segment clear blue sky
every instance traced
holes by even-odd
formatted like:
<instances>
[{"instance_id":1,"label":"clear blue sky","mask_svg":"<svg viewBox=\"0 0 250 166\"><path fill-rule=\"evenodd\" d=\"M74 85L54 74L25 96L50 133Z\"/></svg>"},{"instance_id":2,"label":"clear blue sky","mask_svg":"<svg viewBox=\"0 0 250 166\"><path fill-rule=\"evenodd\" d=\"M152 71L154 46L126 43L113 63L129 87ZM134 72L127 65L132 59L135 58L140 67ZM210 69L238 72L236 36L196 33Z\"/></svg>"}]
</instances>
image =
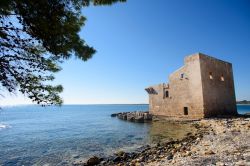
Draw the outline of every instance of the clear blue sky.
<instances>
[{"instance_id":1,"label":"clear blue sky","mask_svg":"<svg viewBox=\"0 0 250 166\"><path fill-rule=\"evenodd\" d=\"M84 9L83 13L88 19L85 26L80 33L90 46L94 46L97 51L93 58L86 62L82 62L74 58L62 64L63 70L56 75L56 83L61 83L64 87L64 91L62 94L65 104L70 104L74 103L83 104L106 103L148 103L148 97L144 89L147 86L168 81L168 75L183 65L183 60L184 56L197 52L201 52L218 58L233 63L235 82L237 100L250 99L250 0L137 0L128 0L128 2L106 7L92 7ZM10 101L13 103L22 101L17 98Z\"/></svg>"}]
</instances>

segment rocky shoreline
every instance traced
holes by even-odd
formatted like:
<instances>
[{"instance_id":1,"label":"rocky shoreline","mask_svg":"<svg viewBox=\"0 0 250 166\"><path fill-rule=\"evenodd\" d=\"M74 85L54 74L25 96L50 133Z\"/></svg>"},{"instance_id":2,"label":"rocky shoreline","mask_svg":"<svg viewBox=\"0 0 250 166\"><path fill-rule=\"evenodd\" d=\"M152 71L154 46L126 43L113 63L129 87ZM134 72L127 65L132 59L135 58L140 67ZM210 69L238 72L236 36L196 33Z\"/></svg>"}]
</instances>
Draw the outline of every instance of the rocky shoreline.
<instances>
[{"instance_id":1,"label":"rocky shoreline","mask_svg":"<svg viewBox=\"0 0 250 166\"><path fill-rule=\"evenodd\" d=\"M171 161L164 159L158 162L153 162L147 165L155 166L156 165L199 165L232 166L236 165L239 166L245 166L250 165L250 118L245 116L245 117L232 118L218 119L205 119L198 122L206 129L205 132L201 138L197 138L197 142L191 145L190 149L183 152L177 152Z\"/></svg>"},{"instance_id":2,"label":"rocky shoreline","mask_svg":"<svg viewBox=\"0 0 250 166\"><path fill-rule=\"evenodd\" d=\"M121 151L109 157L105 158L92 157L85 163L75 163L75 165L91 165L110 166L115 165L138 166L151 165L149 166L162 165L216 165L220 166L229 165L250 165L250 118L246 117L239 117L235 118L205 119L198 121L189 122L197 129L195 133L188 133L185 138L178 140L170 140L153 145L147 145L139 149L135 152L128 153Z\"/></svg>"}]
</instances>

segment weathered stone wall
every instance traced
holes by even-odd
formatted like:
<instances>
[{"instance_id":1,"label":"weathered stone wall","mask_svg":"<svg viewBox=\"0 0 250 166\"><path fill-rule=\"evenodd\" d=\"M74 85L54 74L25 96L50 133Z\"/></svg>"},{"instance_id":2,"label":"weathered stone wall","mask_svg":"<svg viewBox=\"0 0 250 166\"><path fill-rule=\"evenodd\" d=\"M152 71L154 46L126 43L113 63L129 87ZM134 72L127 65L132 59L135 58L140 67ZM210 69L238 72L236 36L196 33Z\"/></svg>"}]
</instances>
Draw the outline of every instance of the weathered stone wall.
<instances>
[{"instance_id":1,"label":"weathered stone wall","mask_svg":"<svg viewBox=\"0 0 250 166\"><path fill-rule=\"evenodd\" d=\"M202 91L200 71L199 56L190 56L185 59L185 65L181 68L170 75L169 80L169 88L164 88L164 83L153 87L157 92L159 94L150 94L149 100L150 110L152 114L157 115L161 115L174 117L197 118L201 118L204 116L203 111L203 104ZM184 107L188 107L188 115L184 115ZM169 97L164 97L164 94L167 89L169 92ZM183 73L183 79L181 76Z\"/></svg>"},{"instance_id":2,"label":"weathered stone wall","mask_svg":"<svg viewBox=\"0 0 250 166\"><path fill-rule=\"evenodd\" d=\"M200 59L201 69L202 83L203 91L204 105L205 117L208 117L220 115L236 115L237 113L234 84L232 66L232 64L230 63L219 60L212 57L201 54Z\"/></svg>"},{"instance_id":3,"label":"weathered stone wall","mask_svg":"<svg viewBox=\"0 0 250 166\"><path fill-rule=\"evenodd\" d=\"M149 93L149 109L151 114L156 115L160 115L172 117L196 119L220 115L233 115L237 114L236 105L234 86L232 67L232 64L210 57L200 53L199 53L185 57L185 65L170 75L169 80L169 84L161 84L154 86L149 87L155 91L154 93ZM188 114L186 116L184 113L184 106L188 110ZM166 97L165 92L168 91L168 97Z\"/></svg>"},{"instance_id":4,"label":"weathered stone wall","mask_svg":"<svg viewBox=\"0 0 250 166\"><path fill-rule=\"evenodd\" d=\"M185 58L185 64L182 68L170 75L169 79L170 83L170 97L171 103L167 108L167 110L172 111L171 116L183 117L188 118L202 118L204 114L203 113L203 104L202 91L201 80L200 69L199 56L197 55L193 55L195 56L190 56ZM187 107L188 111L188 115L184 115L184 107ZM181 78L181 74L184 74L184 78Z\"/></svg>"},{"instance_id":5,"label":"weathered stone wall","mask_svg":"<svg viewBox=\"0 0 250 166\"><path fill-rule=\"evenodd\" d=\"M162 111L163 101L163 90L164 84L158 84L160 85L151 86L156 92L157 93L149 94L149 110L151 114L158 115L162 115L165 113Z\"/></svg>"}]
</instances>

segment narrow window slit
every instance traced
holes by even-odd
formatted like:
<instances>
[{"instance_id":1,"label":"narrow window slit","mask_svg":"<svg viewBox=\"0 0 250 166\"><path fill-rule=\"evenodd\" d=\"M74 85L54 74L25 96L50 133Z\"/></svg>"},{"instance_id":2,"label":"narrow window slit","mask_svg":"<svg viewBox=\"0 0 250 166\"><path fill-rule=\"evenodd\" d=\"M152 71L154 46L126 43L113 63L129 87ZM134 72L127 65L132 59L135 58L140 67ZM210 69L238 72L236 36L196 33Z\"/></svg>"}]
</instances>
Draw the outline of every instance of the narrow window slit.
<instances>
[{"instance_id":1,"label":"narrow window slit","mask_svg":"<svg viewBox=\"0 0 250 166\"><path fill-rule=\"evenodd\" d=\"M213 77L212 72L209 72L209 77L212 81Z\"/></svg>"},{"instance_id":2,"label":"narrow window slit","mask_svg":"<svg viewBox=\"0 0 250 166\"><path fill-rule=\"evenodd\" d=\"M165 98L168 98L169 96L169 91L166 91L165 94Z\"/></svg>"},{"instance_id":3,"label":"narrow window slit","mask_svg":"<svg viewBox=\"0 0 250 166\"><path fill-rule=\"evenodd\" d=\"M221 79L221 81L224 81L224 76L222 74Z\"/></svg>"},{"instance_id":4,"label":"narrow window slit","mask_svg":"<svg viewBox=\"0 0 250 166\"><path fill-rule=\"evenodd\" d=\"M184 107L184 115L188 115L188 107Z\"/></svg>"}]
</instances>

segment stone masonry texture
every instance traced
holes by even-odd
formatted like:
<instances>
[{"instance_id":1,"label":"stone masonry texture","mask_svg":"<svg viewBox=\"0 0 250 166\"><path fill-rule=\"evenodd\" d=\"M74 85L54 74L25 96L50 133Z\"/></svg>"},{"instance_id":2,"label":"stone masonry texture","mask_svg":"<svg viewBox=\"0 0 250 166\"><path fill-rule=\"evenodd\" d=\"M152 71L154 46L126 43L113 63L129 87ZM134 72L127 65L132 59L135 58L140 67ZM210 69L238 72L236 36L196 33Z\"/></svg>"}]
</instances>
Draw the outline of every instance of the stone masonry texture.
<instances>
[{"instance_id":1,"label":"stone masonry texture","mask_svg":"<svg viewBox=\"0 0 250 166\"><path fill-rule=\"evenodd\" d=\"M169 83L165 83L157 85L151 86L145 89L149 95L149 112L154 115L158 115L170 117L189 119L197 119L228 115L237 115L236 101L235 94L232 64L206 55L201 53L198 53L185 57L184 66L173 73L169 76Z\"/></svg>"}]
</instances>

